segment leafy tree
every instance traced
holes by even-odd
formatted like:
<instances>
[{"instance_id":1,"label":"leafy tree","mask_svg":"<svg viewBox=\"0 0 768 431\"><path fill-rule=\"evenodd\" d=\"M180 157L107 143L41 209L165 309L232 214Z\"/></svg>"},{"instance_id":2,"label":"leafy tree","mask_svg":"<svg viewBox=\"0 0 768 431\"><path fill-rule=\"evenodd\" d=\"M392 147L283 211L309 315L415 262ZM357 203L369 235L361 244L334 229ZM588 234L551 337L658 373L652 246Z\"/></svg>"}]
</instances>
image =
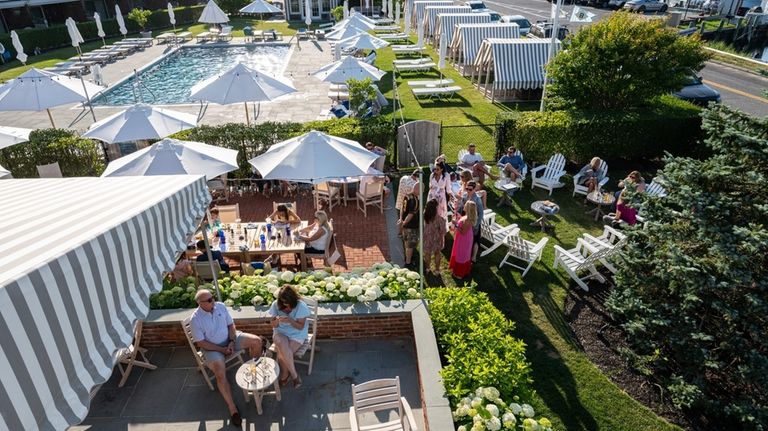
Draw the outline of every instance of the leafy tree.
<instances>
[{"instance_id":1,"label":"leafy tree","mask_svg":"<svg viewBox=\"0 0 768 431\"><path fill-rule=\"evenodd\" d=\"M142 30L146 30L146 25L152 12L148 10L138 8L134 8L128 13L127 17L137 23L137 24Z\"/></svg>"},{"instance_id":2,"label":"leafy tree","mask_svg":"<svg viewBox=\"0 0 768 431\"><path fill-rule=\"evenodd\" d=\"M359 108L369 101L373 101L376 97L376 93L370 78L366 78L362 80L350 79L346 82L349 90L350 104L350 109L357 115Z\"/></svg>"},{"instance_id":3,"label":"leafy tree","mask_svg":"<svg viewBox=\"0 0 768 431\"><path fill-rule=\"evenodd\" d=\"M220 0L216 3L226 12L230 14L238 14L240 9L251 2L247 0Z\"/></svg>"},{"instance_id":4,"label":"leafy tree","mask_svg":"<svg viewBox=\"0 0 768 431\"><path fill-rule=\"evenodd\" d=\"M331 10L331 14L336 22L341 21L343 18L343 6L337 6Z\"/></svg>"},{"instance_id":5,"label":"leafy tree","mask_svg":"<svg viewBox=\"0 0 768 431\"><path fill-rule=\"evenodd\" d=\"M634 359L662 380L675 405L703 412L716 426L712 429L765 429L768 417L768 119L757 119L717 104L703 113L703 126L708 137L705 142L714 154L705 160L669 157L661 174L669 194L664 198L642 198L641 210L649 221L644 229L631 231L623 262L616 276L616 288L607 302L608 308L621 323L633 345Z\"/></svg>"},{"instance_id":6,"label":"leafy tree","mask_svg":"<svg viewBox=\"0 0 768 431\"><path fill-rule=\"evenodd\" d=\"M681 88L687 71L691 69L697 71L702 68L707 57L697 37L679 37L674 30L665 28L661 20L647 20L622 12L612 14L609 18L582 29L571 38L563 42L563 49L552 61L548 68L548 73L553 82L547 87L548 95L554 98L552 107L564 107L610 109L624 109L644 105L652 98Z\"/></svg>"}]
</instances>

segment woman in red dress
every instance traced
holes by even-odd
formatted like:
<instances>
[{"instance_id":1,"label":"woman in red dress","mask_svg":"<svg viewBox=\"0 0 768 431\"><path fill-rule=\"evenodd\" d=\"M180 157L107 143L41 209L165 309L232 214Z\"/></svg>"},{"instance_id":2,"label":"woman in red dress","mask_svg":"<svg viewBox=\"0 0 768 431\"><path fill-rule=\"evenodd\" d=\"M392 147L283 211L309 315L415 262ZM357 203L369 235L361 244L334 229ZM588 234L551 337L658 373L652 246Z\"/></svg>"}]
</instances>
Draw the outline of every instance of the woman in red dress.
<instances>
[{"instance_id":1,"label":"woman in red dress","mask_svg":"<svg viewBox=\"0 0 768 431\"><path fill-rule=\"evenodd\" d=\"M471 201L467 201L464 207L464 215L455 222L453 247L451 254L449 266L452 271L453 276L457 278L465 278L471 271L471 258L473 243L473 227L476 223L478 217L476 204Z\"/></svg>"}]
</instances>

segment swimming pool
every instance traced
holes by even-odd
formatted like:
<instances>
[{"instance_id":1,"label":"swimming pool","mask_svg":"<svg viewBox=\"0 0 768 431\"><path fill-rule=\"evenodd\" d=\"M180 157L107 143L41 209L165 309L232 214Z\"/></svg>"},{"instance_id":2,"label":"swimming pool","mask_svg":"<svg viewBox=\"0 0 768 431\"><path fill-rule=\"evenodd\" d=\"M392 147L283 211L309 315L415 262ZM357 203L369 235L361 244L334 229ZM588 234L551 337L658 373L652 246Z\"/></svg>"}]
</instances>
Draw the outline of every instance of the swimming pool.
<instances>
[{"instance_id":1,"label":"swimming pool","mask_svg":"<svg viewBox=\"0 0 768 431\"><path fill-rule=\"evenodd\" d=\"M140 85L135 85L136 77L132 76L106 91L93 100L93 105L130 105L138 102L140 96L144 103L155 104L173 104L196 103L189 99L191 87L203 80L232 67L239 62L249 67L259 69L275 75L282 75L290 52L290 45L265 45L261 46L229 45L228 46L182 47L153 64L138 73Z\"/></svg>"}]
</instances>

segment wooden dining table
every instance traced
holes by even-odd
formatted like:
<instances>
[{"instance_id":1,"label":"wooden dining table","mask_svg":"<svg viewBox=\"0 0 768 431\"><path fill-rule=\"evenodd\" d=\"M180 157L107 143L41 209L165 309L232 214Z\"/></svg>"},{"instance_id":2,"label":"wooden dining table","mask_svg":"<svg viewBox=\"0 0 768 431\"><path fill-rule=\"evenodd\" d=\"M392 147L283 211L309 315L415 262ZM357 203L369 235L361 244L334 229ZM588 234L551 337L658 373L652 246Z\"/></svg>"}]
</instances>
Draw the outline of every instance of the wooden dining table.
<instances>
[{"instance_id":1,"label":"wooden dining table","mask_svg":"<svg viewBox=\"0 0 768 431\"><path fill-rule=\"evenodd\" d=\"M261 222L228 223L222 224L222 230L225 234L225 247L221 247L220 239L215 238L212 246L222 252L223 256L238 260L243 265L249 264L254 256L266 256L274 254L290 254L299 255L299 263L303 272L307 267L305 252L305 241L298 239L295 232L308 226L307 220L300 223L291 225L291 236L287 238L285 228L279 228L273 224L271 236L267 230L267 223ZM263 233L265 240L262 245L260 238Z\"/></svg>"}]
</instances>

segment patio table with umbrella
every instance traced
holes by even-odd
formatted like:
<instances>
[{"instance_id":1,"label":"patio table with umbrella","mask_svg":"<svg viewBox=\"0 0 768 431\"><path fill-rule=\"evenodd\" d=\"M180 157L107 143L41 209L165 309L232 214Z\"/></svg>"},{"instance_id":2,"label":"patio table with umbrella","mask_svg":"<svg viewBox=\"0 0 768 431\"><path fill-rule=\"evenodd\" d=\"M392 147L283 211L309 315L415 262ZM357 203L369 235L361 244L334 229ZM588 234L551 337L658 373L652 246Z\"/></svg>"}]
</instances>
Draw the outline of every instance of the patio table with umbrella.
<instances>
[{"instance_id":1,"label":"patio table with umbrella","mask_svg":"<svg viewBox=\"0 0 768 431\"><path fill-rule=\"evenodd\" d=\"M352 37L340 40L337 44L342 48L354 47L354 48L366 50L377 50L390 45L390 43L369 33L360 33Z\"/></svg>"},{"instance_id":2,"label":"patio table with umbrella","mask_svg":"<svg viewBox=\"0 0 768 431\"><path fill-rule=\"evenodd\" d=\"M325 35L326 39L332 40L340 40L347 39L353 37L362 33L367 33L368 29L361 27L353 23L351 23L335 29Z\"/></svg>"},{"instance_id":3,"label":"patio table with umbrella","mask_svg":"<svg viewBox=\"0 0 768 431\"><path fill-rule=\"evenodd\" d=\"M254 1L245 6L239 10L240 13L259 14L260 20L263 20L263 14L269 14L282 13L282 10L268 2L264 0L254 0Z\"/></svg>"},{"instance_id":4,"label":"patio table with umbrella","mask_svg":"<svg viewBox=\"0 0 768 431\"><path fill-rule=\"evenodd\" d=\"M214 0L209 0L204 8L198 21L199 22L211 24L220 24L225 23L230 21L227 15L217 4Z\"/></svg>"},{"instance_id":5,"label":"patio table with umbrella","mask_svg":"<svg viewBox=\"0 0 768 431\"><path fill-rule=\"evenodd\" d=\"M250 124L250 117L247 104L251 102L271 101L282 96L296 91L292 84L285 78L273 76L258 70L250 68L239 63L232 68L220 74L207 79L197 84L191 88L190 99L205 101L222 105L238 103L244 103L247 123Z\"/></svg>"},{"instance_id":6,"label":"patio table with umbrella","mask_svg":"<svg viewBox=\"0 0 768 431\"><path fill-rule=\"evenodd\" d=\"M32 129L20 128L14 127L0 126L0 150L20 143L27 142L29 138L29 134L34 130Z\"/></svg>"},{"instance_id":7,"label":"patio table with umbrella","mask_svg":"<svg viewBox=\"0 0 768 431\"><path fill-rule=\"evenodd\" d=\"M116 143L164 138L180 131L196 127L197 119L195 115L188 114L144 104L136 104L127 109L110 116L91 125L88 130L81 136L88 138L97 139L110 144Z\"/></svg>"}]
</instances>

